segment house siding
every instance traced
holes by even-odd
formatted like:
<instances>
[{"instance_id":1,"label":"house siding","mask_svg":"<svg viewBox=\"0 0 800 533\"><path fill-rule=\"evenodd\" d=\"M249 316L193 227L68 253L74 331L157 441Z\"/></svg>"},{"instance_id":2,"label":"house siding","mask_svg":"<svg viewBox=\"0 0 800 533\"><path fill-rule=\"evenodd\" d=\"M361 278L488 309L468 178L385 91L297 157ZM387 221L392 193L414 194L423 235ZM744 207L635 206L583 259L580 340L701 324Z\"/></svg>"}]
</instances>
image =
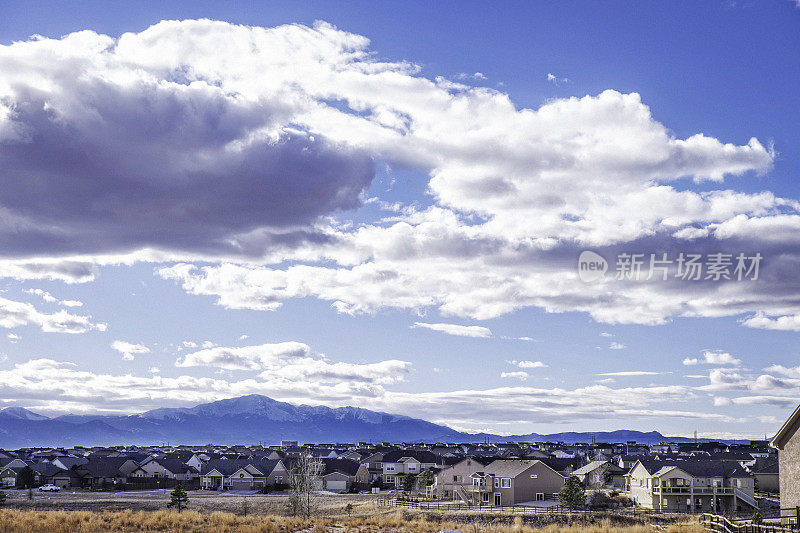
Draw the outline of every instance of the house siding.
<instances>
[{"instance_id":1,"label":"house siding","mask_svg":"<svg viewBox=\"0 0 800 533\"><path fill-rule=\"evenodd\" d=\"M565 478L542 463L536 463L521 474L511 479L511 487L506 489L500 488L499 491L502 495L503 505L513 504L535 500L537 493L543 493L546 500L553 500L553 493L558 493L564 485ZM530 478L534 474L537 478Z\"/></svg>"},{"instance_id":2,"label":"house siding","mask_svg":"<svg viewBox=\"0 0 800 533\"><path fill-rule=\"evenodd\" d=\"M796 507L800 505L800 437L795 427L783 446L778 452L779 460L779 470L780 504L782 508Z\"/></svg>"}]
</instances>

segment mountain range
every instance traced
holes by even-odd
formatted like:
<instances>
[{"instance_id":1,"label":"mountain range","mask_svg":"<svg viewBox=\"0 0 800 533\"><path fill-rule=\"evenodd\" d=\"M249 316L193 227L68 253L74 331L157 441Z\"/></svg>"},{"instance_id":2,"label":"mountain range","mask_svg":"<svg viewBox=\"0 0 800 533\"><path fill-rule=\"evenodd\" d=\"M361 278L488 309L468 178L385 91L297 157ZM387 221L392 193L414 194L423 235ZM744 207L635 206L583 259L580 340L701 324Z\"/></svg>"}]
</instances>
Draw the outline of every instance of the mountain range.
<instances>
[{"instance_id":1,"label":"mountain range","mask_svg":"<svg viewBox=\"0 0 800 533\"><path fill-rule=\"evenodd\" d=\"M624 430L608 432L573 432L503 436L484 433L467 433L419 419L353 407L330 408L323 406L294 405L259 395L250 395L198 405L191 408L161 408L127 416L91 415L66 415L50 418L19 407L10 407L0 410L0 448L7 448L86 445L90 446L184 444L276 444L283 440L296 440L302 442L481 442L538 441L590 442L593 437L596 442L619 442L634 441L645 444L653 444L666 441L685 442L692 440L680 437L664 437L661 433Z\"/></svg>"}]
</instances>

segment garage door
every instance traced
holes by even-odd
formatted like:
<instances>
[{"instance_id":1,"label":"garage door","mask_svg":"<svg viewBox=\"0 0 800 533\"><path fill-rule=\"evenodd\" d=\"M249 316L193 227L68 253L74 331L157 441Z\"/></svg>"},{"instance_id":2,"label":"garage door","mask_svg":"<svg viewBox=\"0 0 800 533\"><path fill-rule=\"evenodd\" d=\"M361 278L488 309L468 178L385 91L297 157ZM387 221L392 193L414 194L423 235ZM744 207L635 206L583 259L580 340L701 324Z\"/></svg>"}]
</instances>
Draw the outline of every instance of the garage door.
<instances>
[{"instance_id":1,"label":"garage door","mask_svg":"<svg viewBox=\"0 0 800 533\"><path fill-rule=\"evenodd\" d=\"M329 480L326 484L327 490L334 491L345 491L347 488L347 482L344 480Z\"/></svg>"},{"instance_id":2,"label":"garage door","mask_svg":"<svg viewBox=\"0 0 800 533\"><path fill-rule=\"evenodd\" d=\"M251 485L250 481L233 481L232 484L232 489L235 490L247 490L251 489Z\"/></svg>"}]
</instances>

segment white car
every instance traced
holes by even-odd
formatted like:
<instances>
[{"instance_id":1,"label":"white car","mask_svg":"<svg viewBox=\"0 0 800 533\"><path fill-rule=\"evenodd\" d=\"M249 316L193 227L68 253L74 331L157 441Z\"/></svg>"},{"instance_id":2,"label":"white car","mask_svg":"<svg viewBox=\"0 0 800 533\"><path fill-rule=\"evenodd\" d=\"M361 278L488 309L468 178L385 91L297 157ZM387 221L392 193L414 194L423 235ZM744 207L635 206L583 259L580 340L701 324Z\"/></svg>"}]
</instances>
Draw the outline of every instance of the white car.
<instances>
[{"instance_id":1,"label":"white car","mask_svg":"<svg viewBox=\"0 0 800 533\"><path fill-rule=\"evenodd\" d=\"M38 490L41 492L56 492L61 490L61 487L51 484L47 484L39 487Z\"/></svg>"}]
</instances>

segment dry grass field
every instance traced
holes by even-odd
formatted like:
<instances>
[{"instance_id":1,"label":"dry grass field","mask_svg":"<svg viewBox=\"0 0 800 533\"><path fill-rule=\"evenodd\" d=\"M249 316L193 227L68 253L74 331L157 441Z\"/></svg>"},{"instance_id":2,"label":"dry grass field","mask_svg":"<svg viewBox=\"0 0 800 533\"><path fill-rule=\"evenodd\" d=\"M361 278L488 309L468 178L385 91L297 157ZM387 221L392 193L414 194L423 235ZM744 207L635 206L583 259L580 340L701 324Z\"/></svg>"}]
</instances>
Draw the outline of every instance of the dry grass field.
<instances>
[{"instance_id":1,"label":"dry grass field","mask_svg":"<svg viewBox=\"0 0 800 533\"><path fill-rule=\"evenodd\" d=\"M521 516L486 521L480 520L461 522L446 518L434 519L424 515L405 512L349 518L314 518L307 520L301 518L267 515L252 515L244 516L222 512L203 513L192 510L180 512L164 510L158 511L45 511L2 509L0 513L0 532L27 533L162 532L255 533L301 532L314 533L431 533L445 531L456 531L467 533L665 533L704 533L698 524L673 525L667 529L655 529L645 525L621 527L612 526L608 520L595 524L553 525L540 528L526 524Z\"/></svg>"},{"instance_id":2,"label":"dry grass field","mask_svg":"<svg viewBox=\"0 0 800 533\"><path fill-rule=\"evenodd\" d=\"M133 491L125 492L94 492L67 489L56 493L33 493L33 500L29 500L27 491L19 490L5 491L7 498L6 507L17 509L46 510L89 510L93 511L110 510L156 511L165 509L170 499L170 490ZM287 496L278 494L244 494L232 492L196 491L189 491L190 508L205 513L211 513L216 511L242 514L246 503L248 513L266 515L282 515L286 513ZM360 495L351 495L321 494L316 497L318 512L324 516L347 516L346 505L353 504L352 514L373 514L377 510L376 497L370 494Z\"/></svg>"},{"instance_id":3,"label":"dry grass field","mask_svg":"<svg viewBox=\"0 0 800 533\"><path fill-rule=\"evenodd\" d=\"M670 524L663 520L658 528L648 525L640 518L591 515L569 518L540 515L514 516L488 512L477 513L468 511L440 512L378 507L376 495L320 495L316 497L315 516L310 520L288 516L286 507L287 497L283 495L240 494L193 491L189 493L189 509L180 513L166 509L170 491L106 492L64 491L57 493L36 493L30 501L26 491L7 491L5 508L0 509L0 532L45 532L49 533L158 531L165 532L257 532L370 533L377 532L416 533L459 531L465 533L665 533L703 533L696 524Z\"/></svg>"}]
</instances>

